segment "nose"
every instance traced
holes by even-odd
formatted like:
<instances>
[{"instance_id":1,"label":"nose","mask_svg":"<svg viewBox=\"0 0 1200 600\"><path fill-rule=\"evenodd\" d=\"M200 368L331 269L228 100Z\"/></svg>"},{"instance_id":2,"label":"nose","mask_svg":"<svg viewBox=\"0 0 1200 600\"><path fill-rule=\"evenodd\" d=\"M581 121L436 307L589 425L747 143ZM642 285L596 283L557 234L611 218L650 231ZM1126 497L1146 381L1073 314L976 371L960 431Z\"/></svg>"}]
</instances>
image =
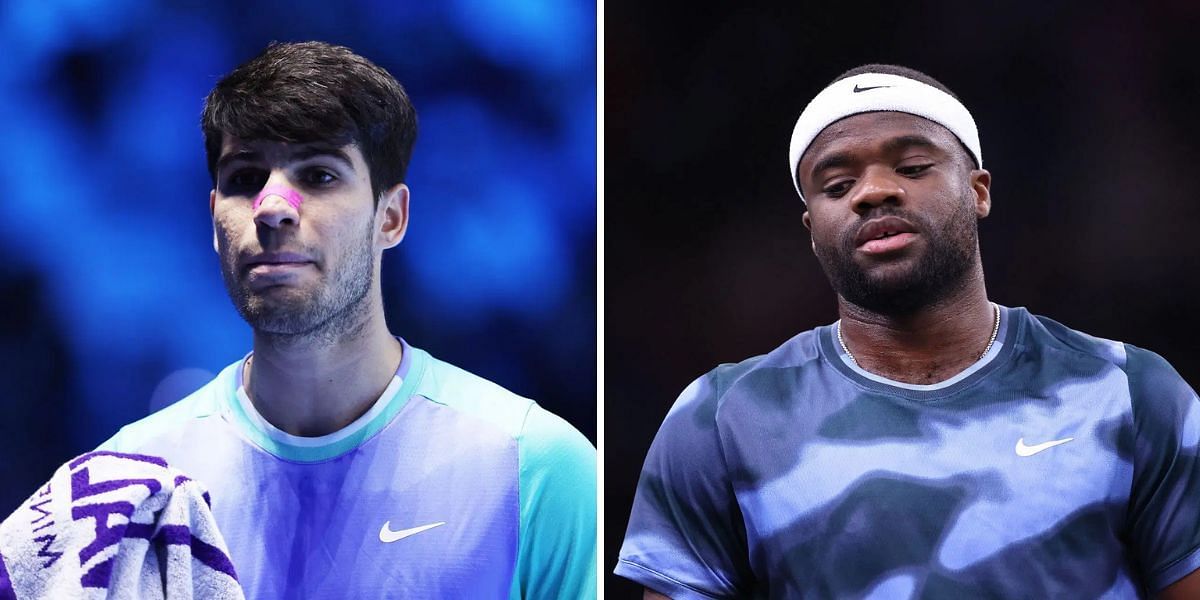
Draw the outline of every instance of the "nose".
<instances>
[{"instance_id":1,"label":"nose","mask_svg":"<svg viewBox=\"0 0 1200 600\"><path fill-rule=\"evenodd\" d=\"M905 199L906 193L901 181L891 169L882 167L869 167L863 174L855 188L851 203L854 210L859 214L863 214L885 203L901 204Z\"/></svg>"},{"instance_id":2,"label":"nose","mask_svg":"<svg viewBox=\"0 0 1200 600\"><path fill-rule=\"evenodd\" d=\"M255 198L253 206L253 217L256 223L276 230L286 225L298 225L300 218L300 207L302 199L299 193L288 186L269 182Z\"/></svg>"}]
</instances>

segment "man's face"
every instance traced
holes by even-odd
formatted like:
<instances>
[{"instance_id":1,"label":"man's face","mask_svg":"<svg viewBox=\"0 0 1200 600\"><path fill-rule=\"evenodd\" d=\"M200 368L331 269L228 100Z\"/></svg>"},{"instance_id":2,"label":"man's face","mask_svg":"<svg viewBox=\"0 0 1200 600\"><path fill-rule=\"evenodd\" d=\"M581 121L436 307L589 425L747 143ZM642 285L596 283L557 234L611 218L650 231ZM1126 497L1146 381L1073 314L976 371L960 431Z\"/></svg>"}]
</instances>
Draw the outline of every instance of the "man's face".
<instances>
[{"instance_id":1,"label":"man's face","mask_svg":"<svg viewBox=\"0 0 1200 600\"><path fill-rule=\"evenodd\" d=\"M217 165L217 185L210 198L215 240L226 288L239 313L256 331L287 335L308 334L338 318L362 309L377 275L378 250L375 241L375 210L367 165L355 145L299 144L259 140L243 140L226 136ZM267 195L255 207L255 199L263 189L283 191L281 195Z\"/></svg>"},{"instance_id":2,"label":"man's face","mask_svg":"<svg viewBox=\"0 0 1200 600\"><path fill-rule=\"evenodd\" d=\"M952 133L937 124L917 116L895 112L875 112L851 116L831 124L813 141L797 168L807 203L804 224L811 229L814 251L837 293L851 303L884 314L907 314L940 300L965 285L979 261L977 219L985 217L990 209L989 173L976 169Z\"/></svg>"}]
</instances>

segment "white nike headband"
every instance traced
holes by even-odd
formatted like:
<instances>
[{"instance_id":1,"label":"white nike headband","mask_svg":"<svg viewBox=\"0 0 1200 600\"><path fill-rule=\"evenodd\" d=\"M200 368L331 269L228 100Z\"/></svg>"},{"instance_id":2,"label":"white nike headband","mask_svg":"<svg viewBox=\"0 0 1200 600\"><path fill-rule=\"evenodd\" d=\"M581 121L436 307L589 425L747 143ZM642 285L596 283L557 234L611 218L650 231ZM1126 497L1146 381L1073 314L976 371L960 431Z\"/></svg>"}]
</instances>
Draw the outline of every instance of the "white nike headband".
<instances>
[{"instance_id":1,"label":"white nike headband","mask_svg":"<svg viewBox=\"0 0 1200 600\"><path fill-rule=\"evenodd\" d=\"M977 127L971 115L964 105L952 96L930 85L898 75L877 73L863 73L834 82L816 95L803 111L794 127L790 144L790 157L791 177L797 192L803 201L797 171L800 160L811 143L829 125L846 117L866 112L895 111L919 116L942 125L954 134L973 155L978 167L982 168L982 157Z\"/></svg>"}]
</instances>

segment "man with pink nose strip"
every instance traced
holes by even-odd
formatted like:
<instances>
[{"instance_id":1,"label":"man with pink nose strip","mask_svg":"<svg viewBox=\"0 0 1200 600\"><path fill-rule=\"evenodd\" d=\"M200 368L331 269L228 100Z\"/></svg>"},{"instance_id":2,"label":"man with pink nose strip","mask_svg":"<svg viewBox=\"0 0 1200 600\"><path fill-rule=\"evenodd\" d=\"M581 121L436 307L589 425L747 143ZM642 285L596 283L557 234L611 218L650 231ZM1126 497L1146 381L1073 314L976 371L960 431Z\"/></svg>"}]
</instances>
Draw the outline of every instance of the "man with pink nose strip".
<instances>
[{"instance_id":1,"label":"man with pink nose strip","mask_svg":"<svg viewBox=\"0 0 1200 600\"><path fill-rule=\"evenodd\" d=\"M284 186L272 186L262 190L256 197L252 206L253 210L257 210L264 200L272 196L278 197L289 204L292 208L298 211L303 202L303 198L299 193L292 189Z\"/></svg>"},{"instance_id":2,"label":"man with pink nose strip","mask_svg":"<svg viewBox=\"0 0 1200 600\"><path fill-rule=\"evenodd\" d=\"M530 400L436 358L393 333L385 321L381 279L382 253L400 244L407 232L410 196L405 174L417 132L416 113L405 91L389 73L346 48L309 42L273 45L220 80L206 100L202 123L212 188L209 199L214 244L228 295L253 332L253 350L228 366L209 384L164 410L124 427L102 449L160 456L211 490L212 510L247 598L596 598L596 449L568 423ZM497 339L495 352L513 351Z\"/></svg>"}]
</instances>

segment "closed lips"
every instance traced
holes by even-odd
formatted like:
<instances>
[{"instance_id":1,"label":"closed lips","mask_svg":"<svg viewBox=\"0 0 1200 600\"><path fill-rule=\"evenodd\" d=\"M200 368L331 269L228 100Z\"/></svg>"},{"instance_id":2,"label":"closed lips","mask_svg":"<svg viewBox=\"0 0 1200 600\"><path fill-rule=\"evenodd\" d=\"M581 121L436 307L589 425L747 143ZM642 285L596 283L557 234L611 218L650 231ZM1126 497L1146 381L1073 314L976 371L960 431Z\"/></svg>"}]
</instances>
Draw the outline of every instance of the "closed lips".
<instances>
[{"instance_id":1,"label":"closed lips","mask_svg":"<svg viewBox=\"0 0 1200 600\"><path fill-rule=\"evenodd\" d=\"M312 260L306 256L294 253L270 253L255 256L245 261L244 265L248 268L263 264L300 264L312 262Z\"/></svg>"}]
</instances>

